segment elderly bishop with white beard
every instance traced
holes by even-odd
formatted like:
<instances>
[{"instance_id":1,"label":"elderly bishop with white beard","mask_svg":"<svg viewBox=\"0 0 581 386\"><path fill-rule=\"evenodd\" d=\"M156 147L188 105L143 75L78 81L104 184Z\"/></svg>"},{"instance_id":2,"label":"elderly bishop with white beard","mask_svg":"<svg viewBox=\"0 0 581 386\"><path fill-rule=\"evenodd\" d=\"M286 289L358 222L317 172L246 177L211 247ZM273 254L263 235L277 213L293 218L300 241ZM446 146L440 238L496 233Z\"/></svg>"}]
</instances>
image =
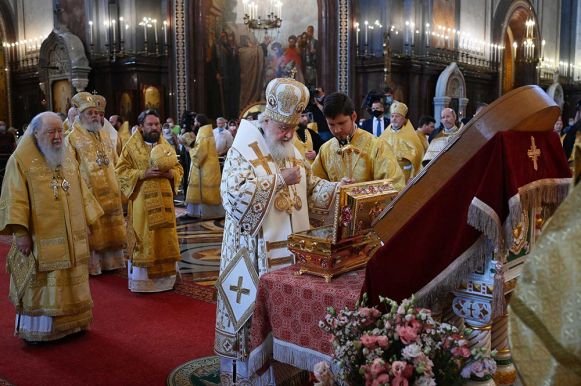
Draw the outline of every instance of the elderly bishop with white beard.
<instances>
[{"instance_id":1,"label":"elderly bishop with white beard","mask_svg":"<svg viewBox=\"0 0 581 386\"><path fill-rule=\"evenodd\" d=\"M291 233L307 230L315 216L321 221L329 216L338 186L347 182L329 182L313 175L310 166L293 144L296 125L309 99L308 89L301 83L289 78L279 78L271 81L266 88L266 108L260 120L260 128L246 120L242 120L233 144L227 155L221 180L221 196L226 215L220 267L220 282L242 256L247 262L248 269L254 277L294 264L294 257L287 248L287 239ZM250 320L240 322L233 319L228 298L219 293L217 301L217 313L215 351L221 358L221 371L222 383L233 380L233 371L236 370L236 383L246 380L252 384L269 384L271 375L269 370L258 380L248 370L248 340Z\"/></svg>"},{"instance_id":2,"label":"elderly bishop with white beard","mask_svg":"<svg viewBox=\"0 0 581 386\"><path fill-rule=\"evenodd\" d=\"M16 335L30 342L54 340L88 328L92 318L92 304L88 276L89 244L86 225L94 223L103 212L79 174L79 166L73 155L62 145L63 129L61 118L51 112L44 112L33 118L17 148L8 161L0 199L0 234L14 234L14 244L7 257L7 266L10 277L10 300L16 308Z\"/></svg>"}]
</instances>

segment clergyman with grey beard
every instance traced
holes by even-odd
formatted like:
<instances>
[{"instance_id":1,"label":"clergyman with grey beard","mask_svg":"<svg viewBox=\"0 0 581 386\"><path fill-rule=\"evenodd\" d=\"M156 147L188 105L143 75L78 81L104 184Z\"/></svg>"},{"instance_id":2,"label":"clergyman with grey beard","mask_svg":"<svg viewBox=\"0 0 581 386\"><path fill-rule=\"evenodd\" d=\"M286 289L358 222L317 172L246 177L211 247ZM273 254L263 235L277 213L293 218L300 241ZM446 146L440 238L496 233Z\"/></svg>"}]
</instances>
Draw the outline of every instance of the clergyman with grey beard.
<instances>
[{"instance_id":1,"label":"clergyman with grey beard","mask_svg":"<svg viewBox=\"0 0 581 386\"><path fill-rule=\"evenodd\" d=\"M126 228L123 213L121 195L114 169L117 160L116 141L112 141L107 131L102 128L99 112L99 103L103 103L102 97L85 92L80 92L73 96L72 101L78 112L78 117L73 124L73 128L66 138L65 142L66 146L70 147L80 165L80 171L84 180L104 211L104 216L91 226L90 241L91 256L89 266L89 274L98 275L105 271L109 271L125 267Z\"/></svg>"},{"instance_id":2,"label":"clergyman with grey beard","mask_svg":"<svg viewBox=\"0 0 581 386\"><path fill-rule=\"evenodd\" d=\"M15 241L7 257L8 271L10 275L10 300L16 308L16 335L28 342L51 341L87 329L92 320L92 302L88 278L89 244L87 226L96 222L103 212L81 177L77 161L63 144L63 127L61 119L53 112L43 112L33 118L26 132L8 161L0 199L0 234L13 235Z\"/></svg>"}]
</instances>

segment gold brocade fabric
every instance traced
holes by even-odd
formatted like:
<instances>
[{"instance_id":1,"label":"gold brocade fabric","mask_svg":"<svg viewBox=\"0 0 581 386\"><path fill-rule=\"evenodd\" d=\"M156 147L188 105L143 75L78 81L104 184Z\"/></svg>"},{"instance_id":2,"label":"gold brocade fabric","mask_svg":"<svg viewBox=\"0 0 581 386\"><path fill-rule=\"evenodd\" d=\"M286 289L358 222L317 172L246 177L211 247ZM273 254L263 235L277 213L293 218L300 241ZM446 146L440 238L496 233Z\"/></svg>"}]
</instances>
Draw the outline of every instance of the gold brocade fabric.
<instances>
[{"instance_id":1,"label":"gold brocade fabric","mask_svg":"<svg viewBox=\"0 0 581 386\"><path fill-rule=\"evenodd\" d=\"M0 234L12 234L15 226L23 226L33 237L33 253L37 260L37 269L41 271L49 271L68 268L80 263L87 263L89 256L89 246L87 232L87 223L92 224L104 213L79 175L78 164L68 150L61 166L59 184L56 190L57 196L56 200L51 183L55 174L49 167L37 147L33 136L27 135L21 139L17 148L8 161L3 182L0 203ZM67 180L69 186L66 191L59 185Z\"/></svg>"},{"instance_id":2,"label":"gold brocade fabric","mask_svg":"<svg viewBox=\"0 0 581 386\"><path fill-rule=\"evenodd\" d=\"M121 192L128 201L128 239L133 240L128 247L129 258L134 266L148 268L149 278L166 276L175 274L175 264L180 258L179 245L175 225L175 214L173 214L173 226L150 230L146 207L146 201L143 176L149 167L151 147L143 141L142 133L138 130L132 136L123 149L115 170L117 175ZM177 192L183 176L183 170L176 158L176 164L171 170L173 177L173 193ZM161 136L158 142L167 144L167 141ZM172 198L172 213L174 212ZM169 184L168 180L163 180Z\"/></svg>"},{"instance_id":3,"label":"gold brocade fabric","mask_svg":"<svg viewBox=\"0 0 581 386\"><path fill-rule=\"evenodd\" d=\"M428 136L427 136L421 132L416 130L416 133L423 147L424 153L425 153L429 146Z\"/></svg>"},{"instance_id":4,"label":"gold brocade fabric","mask_svg":"<svg viewBox=\"0 0 581 386\"><path fill-rule=\"evenodd\" d=\"M296 132L295 133L293 139L293 143L294 145L305 159L306 160L311 164L315 161L313 160L307 160L304 154L308 151L312 151L313 149L313 142L312 137L309 131L310 130L305 129L304 131L306 139L304 143L300 138Z\"/></svg>"},{"instance_id":5,"label":"gold brocade fabric","mask_svg":"<svg viewBox=\"0 0 581 386\"><path fill-rule=\"evenodd\" d=\"M33 340L49 340L65 335L67 331L87 326L92 318L92 304L88 279L89 243L87 233L87 223L94 223L103 213L100 207L80 176L77 163L71 153L66 153L60 172L60 184L65 180L69 183L66 189L59 185L56 189L56 198L51 182L55 174L49 167L37 147L33 135L25 135L21 140L16 150L8 161L0 201L0 234L11 234L21 227L31 234L33 242L34 274L30 276L20 269L19 273L11 270L10 299L22 314L33 316L52 316L53 330L42 334L32 333L18 333L22 338ZM24 276L28 277L25 286L21 288Z\"/></svg>"},{"instance_id":6,"label":"gold brocade fabric","mask_svg":"<svg viewBox=\"0 0 581 386\"><path fill-rule=\"evenodd\" d=\"M581 288L579 284L581 277L581 183L571 193L559 207L544 230L533 251L529 254L515 292L510 301L510 335L513 358L524 385L581 385Z\"/></svg>"},{"instance_id":7,"label":"gold brocade fabric","mask_svg":"<svg viewBox=\"0 0 581 386\"><path fill-rule=\"evenodd\" d=\"M351 145L358 149L357 153L353 153L345 156L340 154L340 146L337 139L333 138L323 144L312 166L313 174L321 178L331 181L339 181L344 177L349 177L358 182L363 182L384 179L389 179L398 191L402 190L405 185L405 179L394 155L386 141L384 141L361 129L357 128L350 142Z\"/></svg>"},{"instance_id":8,"label":"gold brocade fabric","mask_svg":"<svg viewBox=\"0 0 581 386\"><path fill-rule=\"evenodd\" d=\"M388 127L381 135L380 138L386 141L390 146L392 151L396 157L406 176L406 180L413 177L418 174L421 167L421 163L424 153L424 148L409 119L408 119L405 125L397 131L393 129L391 123Z\"/></svg>"},{"instance_id":9,"label":"gold brocade fabric","mask_svg":"<svg viewBox=\"0 0 581 386\"><path fill-rule=\"evenodd\" d=\"M194 145L190 151L191 162L186 202L194 204L221 205L220 191L221 173L216 146L212 129L212 125L205 125L199 129Z\"/></svg>"},{"instance_id":10,"label":"gold brocade fabric","mask_svg":"<svg viewBox=\"0 0 581 386\"><path fill-rule=\"evenodd\" d=\"M117 157L116 151L113 147L107 132L100 130L98 134L89 132L76 120L72 131L65 140L66 145L70 147L80 165L80 172L86 184L103 209L104 215L95 223L91 227L90 244L91 250L100 251L124 248L126 241L126 233L120 192L114 168ZM104 158L109 161L105 164L97 162Z\"/></svg>"},{"instance_id":11,"label":"gold brocade fabric","mask_svg":"<svg viewBox=\"0 0 581 386\"><path fill-rule=\"evenodd\" d=\"M423 162L427 162L430 161L438 155L446 146L451 139L458 133L460 129L454 126L449 132L442 131L435 136L430 143L424 155Z\"/></svg>"},{"instance_id":12,"label":"gold brocade fabric","mask_svg":"<svg viewBox=\"0 0 581 386\"><path fill-rule=\"evenodd\" d=\"M131 133L129 127L129 122L125 121L121 126L118 131L117 144L117 148L116 150L118 155L120 155L123 147L127 142L131 136Z\"/></svg>"}]
</instances>

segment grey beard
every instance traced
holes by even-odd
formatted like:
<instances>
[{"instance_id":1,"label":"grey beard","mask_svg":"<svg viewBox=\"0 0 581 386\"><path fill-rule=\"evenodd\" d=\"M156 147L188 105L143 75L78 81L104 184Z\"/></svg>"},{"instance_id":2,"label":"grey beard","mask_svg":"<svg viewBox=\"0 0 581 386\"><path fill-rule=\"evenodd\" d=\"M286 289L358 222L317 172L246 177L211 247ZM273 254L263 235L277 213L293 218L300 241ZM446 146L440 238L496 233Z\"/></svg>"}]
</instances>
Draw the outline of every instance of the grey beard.
<instances>
[{"instance_id":1,"label":"grey beard","mask_svg":"<svg viewBox=\"0 0 581 386\"><path fill-rule=\"evenodd\" d=\"M98 132L102 127L102 125L98 122L90 122L88 123L84 123L83 125L88 131L93 132Z\"/></svg>"},{"instance_id":2,"label":"grey beard","mask_svg":"<svg viewBox=\"0 0 581 386\"><path fill-rule=\"evenodd\" d=\"M64 158L64 144L61 144L59 149L55 150L51 145L47 147L39 143L39 148L45 159L48 165L52 169L56 169L60 165L61 165Z\"/></svg>"}]
</instances>

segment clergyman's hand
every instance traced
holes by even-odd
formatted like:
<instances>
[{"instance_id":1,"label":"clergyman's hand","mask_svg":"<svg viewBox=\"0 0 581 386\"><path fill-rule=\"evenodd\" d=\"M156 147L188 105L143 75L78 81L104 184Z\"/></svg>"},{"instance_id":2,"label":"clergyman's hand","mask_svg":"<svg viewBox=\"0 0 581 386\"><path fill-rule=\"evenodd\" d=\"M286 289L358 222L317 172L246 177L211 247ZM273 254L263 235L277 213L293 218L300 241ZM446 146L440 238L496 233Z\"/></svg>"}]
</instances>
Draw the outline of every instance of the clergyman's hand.
<instances>
[{"instance_id":1,"label":"clergyman's hand","mask_svg":"<svg viewBox=\"0 0 581 386\"><path fill-rule=\"evenodd\" d=\"M309 160L314 160L316 157L317 153L313 150L310 150L305 152L305 158L307 158Z\"/></svg>"},{"instance_id":2,"label":"clergyman's hand","mask_svg":"<svg viewBox=\"0 0 581 386\"><path fill-rule=\"evenodd\" d=\"M26 256L27 256L31 253L32 247L32 241L31 237L28 233L26 234L21 236L17 236L16 239L16 244L17 248L20 252Z\"/></svg>"},{"instance_id":3,"label":"clergyman's hand","mask_svg":"<svg viewBox=\"0 0 581 386\"><path fill-rule=\"evenodd\" d=\"M351 184L355 182L355 180L348 177L344 177L340 180L339 185L340 186L342 186Z\"/></svg>"},{"instance_id":4,"label":"clergyman's hand","mask_svg":"<svg viewBox=\"0 0 581 386\"><path fill-rule=\"evenodd\" d=\"M286 185L294 185L300 182L301 176L300 171L300 167L298 166L294 166L294 167L282 169L281 174L283 178Z\"/></svg>"},{"instance_id":5,"label":"clergyman's hand","mask_svg":"<svg viewBox=\"0 0 581 386\"><path fill-rule=\"evenodd\" d=\"M153 168L149 168L145 171L144 178L144 179L161 178L165 177L163 172L162 172L156 167L151 167Z\"/></svg>"}]
</instances>

